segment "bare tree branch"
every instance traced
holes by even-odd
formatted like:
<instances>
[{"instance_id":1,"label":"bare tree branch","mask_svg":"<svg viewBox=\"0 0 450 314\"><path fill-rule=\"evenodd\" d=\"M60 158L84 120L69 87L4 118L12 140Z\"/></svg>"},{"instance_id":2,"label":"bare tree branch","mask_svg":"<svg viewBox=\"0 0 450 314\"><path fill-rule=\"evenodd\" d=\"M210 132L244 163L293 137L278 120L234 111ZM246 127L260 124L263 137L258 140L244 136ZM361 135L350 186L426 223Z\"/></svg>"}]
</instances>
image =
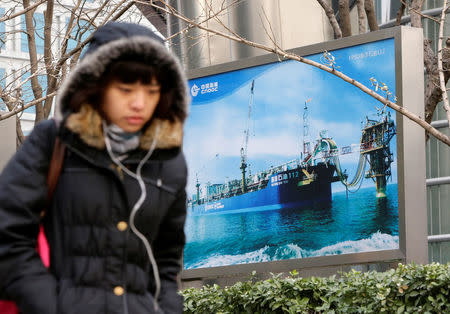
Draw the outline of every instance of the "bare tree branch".
<instances>
[{"instance_id":1,"label":"bare tree branch","mask_svg":"<svg viewBox=\"0 0 450 314\"><path fill-rule=\"evenodd\" d=\"M336 19L334 12L329 4L326 0L317 0L317 2L321 5L325 12L331 25L334 32L336 38L342 38L342 32L340 27Z\"/></svg>"},{"instance_id":2,"label":"bare tree branch","mask_svg":"<svg viewBox=\"0 0 450 314\"><path fill-rule=\"evenodd\" d=\"M263 18L260 16L261 22L266 34L276 48L281 49L282 49L278 44L276 41L276 37L269 19L264 9L264 7L262 7L262 9L265 19L268 24L270 29L270 34L269 32L265 25Z\"/></svg>"},{"instance_id":3,"label":"bare tree branch","mask_svg":"<svg viewBox=\"0 0 450 314\"><path fill-rule=\"evenodd\" d=\"M28 66L18 68L15 64L11 66L7 76L0 78L8 83L0 88L0 97L4 102L9 111L0 115L0 120L16 116L18 144L22 142L24 138L21 126L21 115L25 109L35 107L35 122L47 118L51 112L53 100L59 87L69 68L68 64L70 59L70 69L77 64L82 50L93 36L86 33L97 28L96 22L102 25L110 20L118 19L134 5L134 1L124 0L105 0L98 3L85 4L87 0L76 0L72 4L59 0L15 0L5 16L1 16L0 23L23 15L25 21L24 25L7 33L22 32L27 35L28 55ZM55 15L69 20L64 20L65 27L61 29L62 35L56 34ZM46 2L46 7L44 11L44 21L36 20L36 8ZM46 79L46 91L43 90L41 79ZM36 45L44 42L43 52ZM58 44L58 51L54 54L54 44ZM20 79L24 72L27 77ZM30 95L33 100L28 102ZM133 16L135 21L139 16ZM62 43L57 42L60 37ZM31 89L26 85L31 84ZM72 39L75 43L72 47Z\"/></svg>"},{"instance_id":4,"label":"bare tree branch","mask_svg":"<svg viewBox=\"0 0 450 314\"><path fill-rule=\"evenodd\" d=\"M0 113L0 121L6 119L15 115L23 111L40 103L46 99L47 97L51 97L55 96L57 92L56 91L52 93L42 97L38 99L36 99L30 102L25 105L16 107L17 108L13 110L5 113Z\"/></svg>"},{"instance_id":5,"label":"bare tree branch","mask_svg":"<svg viewBox=\"0 0 450 314\"><path fill-rule=\"evenodd\" d=\"M56 69L60 69L65 62L74 55L84 48L92 38L94 34L91 34L75 48L68 53L61 56L61 57L56 66ZM130 3L123 8L111 18L112 14L108 15L108 18L104 20L104 22L99 25L99 27L103 25L108 21L111 20L116 20L119 18L133 5L135 1L131 1L131 3ZM122 0L121 4L122 4L128 0ZM65 42L65 45L67 45L67 42Z\"/></svg>"},{"instance_id":6,"label":"bare tree branch","mask_svg":"<svg viewBox=\"0 0 450 314\"><path fill-rule=\"evenodd\" d=\"M437 57L431 48L431 41L425 39L424 44L424 63L427 77L425 89L425 122L431 123L435 109L437 105L442 99L442 92L440 86L439 73L437 63ZM444 80L446 85L450 77L450 71L447 69L450 69L450 50L449 45L450 43L447 39L446 43L446 47L442 49L442 56Z\"/></svg>"},{"instance_id":7,"label":"bare tree branch","mask_svg":"<svg viewBox=\"0 0 450 314\"><path fill-rule=\"evenodd\" d=\"M76 11L81 5L81 0L78 0L74 7L70 11L70 16L69 20L64 37L63 41L60 48L60 57L65 55L67 49L68 43L70 37L70 33L73 29L73 25L76 15ZM47 82L47 93L51 93L56 90L58 86L58 82L57 77L60 73L67 59L65 59L61 64L62 57L61 58L58 63L54 66L53 71L53 75L48 77L49 79ZM62 74L61 77L65 77Z\"/></svg>"},{"instance_id":8,"label":"bare tree branch","mask_svg":"<svg viewBox=\"0 0 450 314\"><path fill-rule=\"evenodd\" d=\"M229 27L223 23L223 21L219 19L218 14L214 14L212 17L227 31L237 37L239 36L239 34ZM172 12L177 12L177 14L182 14L178 12L172 7L170 5L169 7ZM197 23L201 24L205 24L208 19L205 20ZM231 5L238 4L240 1L241 3L241 0L237 0ZM222 6L222 9L220 10L227 9ZM191 25L192 27L196 27L193 25L189 24L187 25Z\"/></svg>"},{"instance_id":9,"label":"bare tree branch","mask_svg":"<svg viewBox=\"0 0 450 314\"><path fill-rule=\"evenodd\" d=\"M422 6L418 9L410 8L409 11L414 13L422 17L433 21L439 24L440 20L433 17L422 13L421 8L422 10ZM407 7L407 2L406 4L405 0L400 0L401 3L406 7ZM422 2L423 4L423 1Z\"/></svg>"},{"instance_id":10,"label":"bare tree branch","mask_svg":"<svg viewBox=\"0 0 450 314\"><path fill-rule=\"evenodd\" d=\"M450 109L448 97L446 89L446 83L444 77L443 69L442 54L442 44L444 29L445 19L448 0L445 0L442 9L439 32L438 47L438 52L437 56L438 60L438 69L439 73L440 87L442 92L442 96L444 104L443 103L444 108L447 113L447 119L450 124Z\"/></svg>"},{"instance_id":11,"label":"bare tree branch","mask_svg":"<svg viewBox=\"0 0 450 314\"><path fill-rule=\"evenodd\" d=\"M65 55L67 49L69 38L70 40L70 34L73 28L73 24L76 17L76 10L80 7L81 3L81 0L78 0L76 4L71 11L70 17L68 23L67 22L66 32L60 50L60 55Z\"/></svg>"},{"instance_id":12,"label":"bare tree branch","mask_svg":"<svg viewBox=\"0 0 450 314\"><path fill-rule=\"evenodd\" d=\"M39 6L40 5L46 2L48 0L42 0L37 2L32 5L28 6L27 8L23 10L10 15L5 15L4 17L0 18L0 23L5 21L10 20L14 18L22 15L26 13L31 10L33 10Z\"/></svg>"},{"instance_id":13,"label":"bare tree branch","mask_svg":"<svg viewBox=\"0 0 450 314\"><path fill-rule=\"evenodd\" d=\"M70 58L70 69L77 63L82 50L93 35L83 38L89 27L96 28L95 21L101 21L101 25L108 20L116 19L127 11L131 6L137 2L124 0L102 1L95 9L91 6L82 12L84 0L78 0L75 6L67 7L67 11L72 11L73 17L64 37L63 42L63 48L56 61L53 56L44 54L43 60L45 64L48 86L47 92L48 96L36 95L35 90L33 92L35 100L24 106L20 96L21 87L16 87L7 92L17 92L16 96L5 97L3 89L1 96L7 98L9 102L8 108L13 108L17 114L41 101L46 100L44 106L44 117L49 113L51 100L61 81L65 76L69 66L68 62ZM427 71L428 80L425 98L426 104L426 112L425 121L411 113L403 113L403 109L395 108L395 104L387 104L386 99L369 89L360 83L329 67L321 68L322 64L316 65L308 63L308 59L286 53L276 42L269 22L269 30L263 22L264 29L275 46L266 46L256 43L247 40L225 25L218 15L227 9L223 4L218 12L214 12L209 4L211 13L203 21L193 20L182 20L182 15L169 6L168 1L147 1L141 0L140 3L158 8L160 12L165 12L186 23L186 30L196 27L215 36L219 36L273 53L277 54L280 59L286 58L310 64L337 76L359 88L381 102L419 124L426 130L448 145L448 137L440 137L441 133L428 125L434 111L433 102L438 98L442 98L442 92L440 86L437 57L433 54L425 54L424 64ZM327 13L326 6L331 10L331 15L327 15L338 39L342 34L328 0L317 0ZM450 50L446 46L442 51L442 72L444 76L444 82L448 82L450 63ZM372 0L364 0L364 5L370 29L374 30L371 19L375 19L375 13ZM44 2L43 0L30 5L30 0L24 0L24 12L30 12L33 16L33 7ZM225 31L214 30L206 25L212 18L216 19ZM410 8L416 12L420 12L424 0L413 0L416 6ZM77 42L76 47L68 52L68 41L72 38ZM39 72L37 68L35 73L31 70L30 81L36 80ZM78 27L75 38L70 37L76 24ZM54 5L52 0L50 4L47 2L46 18L49 11L49 5ZM82 25L79 21L82 17L88 22ZM44 32L44 38L45 46L48 47L47 37ZM27 36L35 33L27 28ZM46 31L50 22L46 19ZM341 0L341 3L348 3L348 0ZM430 47L424 44L425 51ZM240 1L234 0L232 5ZM37 64L41 62L35 57ZM42 104L35 109L42 108ZM5 119L3 114L0 119Z\"/></svg>"},{"instance_id":14,"label":"bare tree branch","mask_svg":"<svg viewBox=\"0 0 450 314\"><path fill-rule=\"evenodd\" d=\"M27 41L29 51L30 63L30 71L31 75L35 74L38 70L38 65L36 45L35 36L35 27L33 23L33 18L34 10L30 10L25 13L25 20L27 36L28 40ZM32 76L31 81L32 90L35 98L38 99L42 97L42 88L36 76ZM41 103L36 105L36 112L35 121L37 122L43 119L44 117ZM25 9L30 5L30 0L23 0L23 5Z\"/></svg>"},{"instance_id":15,"label":"bare tree branch","mask_svg":"<svg viewBox=\"0 0 450 314\"><path fill-rule=\"evenodd\" d=\"M242 1L243 0L234 0L233 2L227 5L226 6L222 4L221 9L217 11L212 14L207 16L204 20L200 21L199 20L199 24L203 24L213 19L217 21L225 30L231 31L227 26L223 24L222 20L220 20L219 15L231 8ZM166 36L166 41L169 41L174 38L184 33L186 33L191 29L195 27L194 25L188 24L187 26L178 32L174 33L167 37ZM140 5L144 4L141 2L139 2ZM175 10L173 7L171 8Z\"/></svg>"},{"instance_id":16,"label":"bare tree branch","mask_svg":"<svg viewBox=\"0 0 450 314\"><path fill-rule=\"evenodd\" d=\"M17 114L16 117L16 137L17 135L16 143L16 147L19 147L22 142L24 141L25 137L22 130L21 125L20 118Z\"/></svg>"},{"instance_id":17,"label":"bare tree branch","mask_svg":"<svg viewBox=\"0 0 450 314\"><path fill-rule=\"evenodd\" d=\"M107 21L112 20L116 20L132 7L135 3L135 1L129 1L129 3L121 9L118 13L114 14L124 3L128 1L129 0L123 0L115 6L105 18L104 23L103 21L102 26Z\"/></svg>"},{"instance_id":18,"label":"bare tree branch","mask_svg":"<svg viewBox=\"0 0 450 314\"><path fill-rule=\"evenodd\" d=\"M411 26L419 28L422 28L422 22L421 18L422 16L421 11L423 4L424 0L412 0L411 3L411 8L410 12L411 18Z\"/></svg>"},{"instance_id":19,"label":"bare tree branch","mask_svg":"<svg viewBox=\"0 0 450 314\"><path fill-rule=\"evenodd\" d=\"M59 60L56 64L54 73L60 73L68 59L75 55L78 55L77 59L81 51L87 44L92 38L93 34L91 34L83 41L78 43L76 47L66 54L65 52L67 49L68 41L70 32L72 28L68 26L66 33L62 46L61 51L62 54ZM113 13L109 14L99 26L104 25L107 21L112 20L116 20L119 18L134 5L134 1L132 1L124 7L111 18ZM51 85L49 82L49 86L51 86L51 90L56 90L58 82L55 77L51 81ZM113 12L126 2L126 0L122 0L115 8ZM73 26L73 19L75 15L72 15L68 24ZM65 71L62 71L61 79L59 81L60 83L65 76ZM80 1L79 1L77 5L80 5ZM100 7L103 8L104 6ZM72 64L75 65L75 63Z\"/></svg>"},{"instance_id":20,"label":"bare tree branch","mask_svg":"<svg viewBox=\"0 0 450 314\"><path fill-rule=\"evenodd\" d=\"M396 26L400 26L401 24L401 20L405 10L406 6L405 2L403 0L399 0L401 1L401 5L397 13L396 20Z\"/></svg>"},{"instance_id":21,"label":"bare tree branch","mask_svg":"<svg viewBox=\"0 0 450 314\"><path fill-rule=\"evenodd\" d=\"M157 6L151 2L147 4L150 5L155 6L183 21L201 29L231 40L267 51L278 55L282 59L286 59L295 60L315 67L334 75L355 86L365 93L408 118L419 125L432 135L450 147L450 137L447 135L439 131L417 115L396 104L373 91L366 86L341 72L337 71L334 67L328 67L324 65L306 58L287 52L276 47L271 47L261 44L253 42L239 36L231 35L206 27L176 12L168 7L168 8ZM164 0L160 2L167 4Z\"/></svg>"},{"instance_id":22,"label":"bare tree branch","mask_svg":"<svg viewBox=\"0 0 450 314\"><path fill-rule=\"evenodd\" d=\"M47 9L45 12L44 37L44 62L46 67L47 77L47 82L49 82L54 76L52 65L53 56L51 46L52 30L51 32L52 26L53 15L54 1L52 0L47 0ZM53 101L53 97L47 97L45 100L43 109L44 113L44 118L48 118ZM47 94L49 91L47 87Z\"/></svg>"}]
</instances>

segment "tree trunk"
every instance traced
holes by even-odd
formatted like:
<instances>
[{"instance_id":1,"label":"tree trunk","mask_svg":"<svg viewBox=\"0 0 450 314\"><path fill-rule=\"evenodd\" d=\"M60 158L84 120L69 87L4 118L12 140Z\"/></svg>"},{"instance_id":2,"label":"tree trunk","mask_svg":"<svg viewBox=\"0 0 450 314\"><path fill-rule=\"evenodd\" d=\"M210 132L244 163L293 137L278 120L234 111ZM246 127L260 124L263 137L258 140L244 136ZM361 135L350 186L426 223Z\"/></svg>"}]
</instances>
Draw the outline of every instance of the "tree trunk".
<instances>
[{"instance_id":1,"label":"tree trunk","mask_svg":"<svg viewBox=\"0 0 450 314\"><path fill-rule=\"evenodd\" d=\"M411 26L419 28L422 28L422 17L420 13L421 12L424 0L412 0L411 5L410 13L411 17Z\"/></svg>"},{"instance_id":2,"label":"tree trunk","mask_svg":"<svg viewBox=\"0 0 450 314\"><path fill-rule=\"evenodd\" d=\"M401 20L404 13L405 8L405 4L406 3L402 2L400 7L397 13L396 22L395 26L400 26L401 24Z\"/></svg>"},{"instance_id":3,"label":"tree trunk","mask_svg":"<svg viewBox=\"0 0 450 314\"><path fill-rule=\"evenodd\" d=\"M22 131L20 119L18 115L15 116L16 122L16 136L17 134L16 141L16 147L18 148L23 142L25 138L23 133Z\"/></svg>"},{"instance_id":4,"label":"tree trunk","mask_svg":"<svg viewBox=\"0 0 450 314\"><path fill-rule=\"evenodd\" d=\"M47 87L49 86L49 83L54 75L54 70L52 66L53 54L52 56L51 43L52 34L51 30L53 18L53 14L54 0L47 0L47 9L45 12L44 40L44 60L46 68L47 76ZM53 101L53 97L48 97L44 102L43 111L44 119L48 118L50 111L51 113L51 108ZM47 88L46 95L54 91Z\"/></svg>"},{"instance_id":5,"label":"tree trunk","mask_svg":"<svg viewBox=\"0 0 450 314\"><path fill-rule=\"evenodd\" d=\"M30 72L31 80L30 78L33 94L35 99L38 99L42 97L42 88L39 83L36 74L38 70L38 66L36 46L35 37L35 28L33 24L33 15L35 10L31 10L25 13L25 19L27 36L27 40L29 52L30 60ZM41 121L44 117L42 103L35 104L35 109L36 114L35 118L35 122ZM23 5L25 9L30 5L30 0L23 0Z\"/></svg>"},{"instance_id":6,"label":"tree trunk","mask_svg":"<svg viewBox=\"0 0 450 314\"><path fill-rule=\"evenodd\" d=\"M431 42L430 40L424 40L424 63L427 77L425 89L425 120L427 123L431 123L435 109L437 105L442 99L442 92L439 83L439 75L437 63L437 57L433 51L430 46ZM450 50L448 42L446 47L443 48L442 54L444 73L444 80L446 85L450 77L450 71L444 69L450 69Z\"/></svg>"},{"instance_id":7,"label":"tree trunk","mask_svg":"<svg viewBox=\"0 0 450 314\"><path fill-rule=\"evenodd\" d=\"M342 31L342 35L343 37L347 37L352 35L351 30L350 16L349 5L349 0L339 0L339 8L340 22L340 26Z\"/></svg>"},{"instance_id":8,"label":"tree trunk","mask_svg":"<svg viewBox=\"0 0 450 314\"><path fill-rule=\"evenodd\" d=\"M364 4L367 17L370 31L374 31L379 30L378 23L376 18L376 14L373 2L373 0L365 0L365 2Z\"/></svg>"},{"instance_id":9,"label":"tree trunk","mask_svg":"<svg viewBox=\"0 0 450 314\"><path fill-rule=\"evenodd\" d=\"M364 0L357 0L358 21L359 29L359 34L362 34L366 33L366 24L365 17L364 4Z\"/></svg>"}]
</instances>

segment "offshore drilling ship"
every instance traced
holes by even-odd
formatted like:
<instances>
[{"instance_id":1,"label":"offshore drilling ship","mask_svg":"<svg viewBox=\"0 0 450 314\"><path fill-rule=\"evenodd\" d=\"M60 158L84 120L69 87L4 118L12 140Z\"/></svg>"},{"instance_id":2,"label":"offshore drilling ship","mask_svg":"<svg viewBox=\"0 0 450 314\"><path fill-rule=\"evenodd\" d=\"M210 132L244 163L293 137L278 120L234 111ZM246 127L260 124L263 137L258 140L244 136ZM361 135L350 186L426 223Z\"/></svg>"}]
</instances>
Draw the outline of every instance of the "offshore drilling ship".
<instances>
[{"instance_id":1,"label":"offshore drilling ship","mask_svg":"<svg viewBox=\"0 0 450 314\"><path fill-rule=\"evenodd\" d=\"M210 184L206 186L206 192L201 198L200 193L200 184L197 178L196 187L196 193L188 203L189 214L198 215L229 211L245 211L279 209L287 207L292 208L297 208L315 206L323 204L330 204L332 199L331 183L342 179L336 173L336 168L333 162L333 157L337 151L337 147L333 140L327 137L325 132L321 132L320 137L315 144L314 149L311 149L311 143L307 141L308 135L307 112L307 102L305 102L304 121L303 158L290 161L278 166L262 171L251 176L247 176L247 148L249 131L248 126L244 133L244 144L241 150L241 161L240 166L242 177L222 184ZM254 80L251 86L251 93L248 112L248 118L250 118L253 100Z\"/></svg>"},{"instance_id":2,"label":"offshore drilling ship","mask_svg":"<svg viewBox=\"0 0 450 314\"><path fill-rule=\"evenodd\" d=\"M308 106L310 99L305 102L303 117L303 152L300 158L260 172L251 176L247 176L247 149L249 130L248 125L244 132L244 143L241 149L241 161L240 166L242 177L222 184L207 184L205 192L200 197L200 184L197 177L196 188L196 193L188 202L188 210L190 214L198 215L221 212L252 211L286 208L292 208L313 207L330 204L332 199L331 183L339 181L344 185L347 191L358 191L364 178L370 178L374 181L378 197L386 197L386 188L387 180L391 175L391 164L393 160L393 156L390 150L390 142L396 133L396 127L389 113L385 109L379 110L377 120L366 118L362 131L360 143L343 147L339 150L334 140L328 136L326 131L321 131L313 147L309 137ZM342 170L339 159L340 155L356 152L360 155L356 173L353 178L349 181L346 172ZM248 113L249 121L253 102L254 81L252 81ZM369 165L368 172L364 169Z\"/></svg>"},{"instance_id":3,"label":"offshore drilling ship","mask_svg":"<svg viewBox=\"0 0 450 314\"><path fill-rule=\"evenodd\" d=\"M202 214L226 211L244 211L277 209L286 207L293 208L299 208L331 203L331 182L339 181L339 177L334 176L335 169L334 165L327 163L319 163L313 166L303 167L299 165L298 166L295 161L267 170L256 175L256 180L245 179L245 184L243 185L241 180L235 180L222 184L209 185L207 188L207 196L203 198L198 197L200 193L197 193L197 198L192 199L189 203L188 209L191 214Z\"/></svg>"}]
</instances>

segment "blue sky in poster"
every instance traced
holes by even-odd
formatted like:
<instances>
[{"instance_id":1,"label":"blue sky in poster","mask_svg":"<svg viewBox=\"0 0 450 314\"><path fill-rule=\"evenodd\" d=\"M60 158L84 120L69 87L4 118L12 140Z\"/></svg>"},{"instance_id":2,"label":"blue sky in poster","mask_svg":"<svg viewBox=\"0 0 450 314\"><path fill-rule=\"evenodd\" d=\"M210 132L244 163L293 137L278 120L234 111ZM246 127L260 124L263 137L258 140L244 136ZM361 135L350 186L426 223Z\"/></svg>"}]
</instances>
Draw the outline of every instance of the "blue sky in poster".
<instances>
[{"instance_id":1,"label":"blue sky in poster","mask_svg":"<svg viewBox=\"0 0 450 314\"><path fill-rule=\"evenodd\" d=\"M382 105L355 87L336 77L313 67L294 61L284 61L190 80L189 84L192 100L191 112L186 124L184 148L190 170L190 179L188 185L189 194L193 193L196 176L201 183L219 183L240 177L240 150L242 146L248 118L248 109L252 80L255 80L253 103L249 128L248 159L252 173L298 158L302 146L303 130L303 108L306 100L311 99L308 105L309 127L311 140L315 140L321 130L326 129L339 147L360 143L362 121L367 117L375 118L376 108ZM394 39L389 39L332 51L338 70L368 86L372 86L369 78L373 77L386 84L391 92L395 95L395 68ZM359 158L359 154L340 155L341 164L352 179ZM396 182L396 138L394 137L390 147L394 153L393 174L392 182ZM333 191L343 190L343 186L339 183L333 183ZM307 58L320 62L321 53ZM367 180L362 185L374 185ZM395 112L390 113L395 121Z\"/></svg>"}]
</instances>

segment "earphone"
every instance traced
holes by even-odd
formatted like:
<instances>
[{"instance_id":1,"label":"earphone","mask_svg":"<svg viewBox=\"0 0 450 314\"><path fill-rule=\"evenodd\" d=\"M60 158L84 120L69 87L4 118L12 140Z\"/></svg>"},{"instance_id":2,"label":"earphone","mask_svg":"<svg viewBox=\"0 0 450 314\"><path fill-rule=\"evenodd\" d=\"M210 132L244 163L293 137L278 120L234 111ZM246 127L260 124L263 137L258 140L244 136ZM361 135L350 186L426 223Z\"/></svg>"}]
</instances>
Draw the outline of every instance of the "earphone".
<instances>
[{"instance_id":1,"label":"earphone","mask_svg":"<svg viewBox=\"0 0 450 314\"><path fill-rule=\"evenodd\" d=\"M132 209L129 219L130 228L135 235L144 243L152 268L156 286L154 298L155 311L158 311L158 298L160 293L161 285L158 267L150 244L146 237L137 229L134 223L134 219L137 212L141 207L147 196L145 185L141 175L141 171L143 166L151 156L155 148L160 129L160 125L158 123L152 143L147 153L139 163L135 173L126 168L117 157L113 154L110 141L107 135L104 136L106 147L109 155L113 162L123 170L127 174L137 180L141 191L140 196ZM126 298L126 290L125 288L124 299L125 314L128 314L128 310ZM106 122L102 121L103 130L105 135L106 126ZM157 182L162 182L159 178Z\"/></svg>"}]
</instances>

